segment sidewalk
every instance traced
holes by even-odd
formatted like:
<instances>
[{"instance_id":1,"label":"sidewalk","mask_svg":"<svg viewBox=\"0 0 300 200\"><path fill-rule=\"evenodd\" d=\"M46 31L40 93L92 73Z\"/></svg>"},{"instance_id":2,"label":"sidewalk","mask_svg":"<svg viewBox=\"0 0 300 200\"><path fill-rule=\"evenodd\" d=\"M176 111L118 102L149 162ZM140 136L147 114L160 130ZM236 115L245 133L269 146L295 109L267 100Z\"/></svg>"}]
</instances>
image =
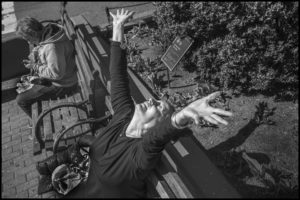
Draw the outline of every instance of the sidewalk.
<instances>
[{"instance_id":1,"label":"sidewalk","mask_svg":"<svg viewBox=\"0 0 300 200\"><path fill-rule=\"evenodd\" d=\"M2 159L1 198L48 198L55 197L55 193L51 192L41 195L37 195L38 177L38 173L35 167L35 163L40 160L46 158L45 153L33 157L32 148L32 140L30 140L31 130L28 126L29 122L29 119L26 115L18 106L15 99L8 102L2 103L2 126L1 130L2 140Z\"/></svg>"}]
</instances>

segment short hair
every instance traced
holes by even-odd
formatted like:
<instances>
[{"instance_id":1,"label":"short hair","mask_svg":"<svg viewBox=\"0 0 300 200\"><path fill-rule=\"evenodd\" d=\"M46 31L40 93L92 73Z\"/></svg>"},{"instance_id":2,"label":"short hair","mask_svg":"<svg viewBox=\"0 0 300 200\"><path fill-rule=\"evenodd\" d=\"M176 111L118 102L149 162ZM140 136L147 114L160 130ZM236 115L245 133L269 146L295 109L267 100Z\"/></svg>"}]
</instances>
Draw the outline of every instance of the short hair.
<instances>
[{"instance_id":1,"label":"short hair","mask_svg":"<svg viewBox=\"0 0 300 200\"><path fill-rule=\"evenodd\" d=\"M35 34L43 30L44 27L43 26L39 21L34 18L30 17L25 17L19 20L18 20L16 28L16 34L19 35L24 36L28 35L34 37L37 35Z\"/></svg>"}]
</instances>

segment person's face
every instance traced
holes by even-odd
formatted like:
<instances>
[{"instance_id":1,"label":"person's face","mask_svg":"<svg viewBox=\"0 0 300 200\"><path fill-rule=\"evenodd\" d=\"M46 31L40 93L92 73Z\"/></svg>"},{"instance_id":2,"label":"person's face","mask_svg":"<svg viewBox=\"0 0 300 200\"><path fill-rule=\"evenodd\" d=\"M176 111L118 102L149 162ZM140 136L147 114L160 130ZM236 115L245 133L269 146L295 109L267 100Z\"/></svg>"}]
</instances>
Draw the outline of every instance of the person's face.
<instances>
[{"instance_id":1,"label":"person's face","mask_svg":"<svg viewBox=\"0 0 300 200\"><path fill-rule=\"evenodd\" d=\"M157 124L164 118L173 111L172 110L171 106L165 101L159 100L155 100L151 98L149 100L142 103L136 105L136 113L138 117L139 121L144 127L144 128L148 129L153 127Z\"/></svg>"},{"instance_id":2,"label":"person's face","mask_svg":"<svg viewBox=\"0 0 300 200\"><path fill-rule=\"evenodd\" d=\"M36 37L28 35L22 35L20 36L30 44L38 45L39 43L39 39L36 35Z\"/></svg>"}]
</instances>

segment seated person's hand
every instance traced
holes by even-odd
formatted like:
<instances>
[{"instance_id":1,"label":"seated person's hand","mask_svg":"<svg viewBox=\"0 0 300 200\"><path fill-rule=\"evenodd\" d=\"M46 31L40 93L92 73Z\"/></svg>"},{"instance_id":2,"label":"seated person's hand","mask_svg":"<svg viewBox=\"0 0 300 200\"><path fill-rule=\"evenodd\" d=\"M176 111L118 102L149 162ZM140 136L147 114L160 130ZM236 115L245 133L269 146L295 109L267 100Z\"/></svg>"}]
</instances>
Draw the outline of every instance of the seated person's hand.
<instances>
[{"instance_id":1,"label":"seated person's hand","mask_svg":"<svg viewBox=\"0 0 300 200\"><path fill-rule=\"evenodd\" d=\"M195 101L191 103L179 112L176 114L175 119L176 123L180 126L185 126L192 122L196 125L200 125L201 119L202 118L207 121L215 125L223 124L226 125L229 123L220 116L226 116L228 117L234 115L230 112L226 111L222 109L211 107L208 103L213 100L218 96L220 95L220 92L214 92L214 93Z\"/></svg>"},{"instance_id":2,"label":"seated person's hand","mask_svg":"<svg viewBox=\"0 0 300 200\"><path fill-rule=\"evenodd\" d=\"M22 61L24 65L27 69L32 69L34 67L35 63L30 60L25 59Z\"/></svg>"}]
</instances>

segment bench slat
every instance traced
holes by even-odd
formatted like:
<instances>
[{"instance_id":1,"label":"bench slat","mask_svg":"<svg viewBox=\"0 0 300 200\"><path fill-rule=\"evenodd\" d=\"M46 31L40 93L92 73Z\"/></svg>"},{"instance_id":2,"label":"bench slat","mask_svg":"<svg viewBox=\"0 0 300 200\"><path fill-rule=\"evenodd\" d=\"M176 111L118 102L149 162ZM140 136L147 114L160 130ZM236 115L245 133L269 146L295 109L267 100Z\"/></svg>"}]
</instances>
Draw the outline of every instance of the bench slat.
<instances>
[{"instance_id":1,"label":"bench slat","mask_svg":"<svg viewBox=\"0 0 300 200\"><path fill-rule=\"evenodd\" d=\"M87 75L86 72L89 72L85 69L88 69L87 61L83 54L81 48L80 50L80 45L78 40L76 38L75 43L75 48L78 49L75 58L77 66L78 72L78 77L81 82L82 91L83 91L84 98L90 100L88 101L93 102L93 92L91 88L91 85L95 84L93 83L94 79L92 79L92 75L91 74ZM93 109L91 105L88 105L89 112L92 112Z\"/></svg>"},{"instance_id":2,"label":"bench slat","mask_svg":"<svg viewBox=\"0 0 300 200\"><path fill-rule=\"evenodd\" d=\"M79 115L79 119L87 119L87 115L86 114L83 110L79 109L77 109L78 115ZM91 126L88 124L82 124L81 126L82 132L84 132L90 130L91 130ZM81 102L82 100L81 96L79 95L81 94L76 94L74 97L75 101L77 102ZM87 135L92 135L92 132L88 132Z\"/></svg>"},{"instance_id":3,"label":"bench slat","mask_svg":"<svg viewBox=\"0 0 300 200\"><path fill-rule=\"evenodd\" d=\"M169 187L166 181L158 174L154 171L152 171L149 175L146 181L147 181L148 188L147 186L148 193L147 196L149 198L157 198L157 196L155 196L158 194L160 198L174 198L176 197ZM155 190L157 194L155 194L153 191L150 191L154 189L156 189ZM150 188L148 187L151 186ZM159 177L161 178L158 178Z\"/></svg>"},{"instance_id":4,"label":"bench slat","mask_svg":"<svg viewBox=\"0 0 300 200\"><path fill-rule=\"evenodd\" d=\"M53 144L53 132L51 122L51 112L47 114L43 117L43 126L45 138L45 149L48 150L52 150ZM49 101L42 101L42 109L45 110L49 109L50 108L49 103Z\"/></svg>"},{"instance_id":5,"label":"bench slat","mask_svg":"<svg viewBox=\"0 0 300 200\"><path fill-rule=\"evenodd\" d=\"M193 198L193 196L187 188L186 186L180 178L173 167L170 165L169 160L166 159L166 157L162 156L162 158L160 162L156 168L157 171L162 175L177 198Z\"/></svg>"},{"instance_id":6,"label":"bench slat","mask_svg":"<svg viewBox=\"0 0 300 200\"><path fill-rule=\"evenodd\" d=\"M60 112L60 107L59 109L55 109L52 111L53 121L55 133L56 135L60 130L61 132L62 126L63 126L61 117ZM55 100L50 100L49 105L52 107L56 106L60 101L59 99ZM60 147L65 146L64 141L60 141L58 147Z\"/></svg>"},{"instance_id":7,"label":"bench slat","mask_svg":"<svg viewBox=\"0 0 300 200\"><path fill-rule=\"evenodd\" d=\"M69 107L70 114L71 124L77 123L79 118L77 110L77 108L73 107ZM80 126L75 126L77 127L74 127L72 131L72 135L77 135L82 132L82 130ZM67 97L68 102L75 102L74 97L74 95ZM66 143L73 144L77 141L74 139L69 139Z\"/></svg>"},{"instance_id":8,"label":"bench slat","mask_svg":"<svg viewBox=\"0 0 300 200\"><path fill-rule=\"evenodd\" d=\"M36 136L35 135L33 127L32 129L33 145L33 155L36 155L42 153L42 149L38 141L37 140ZM38 104L36 101L33 105L32 103L32 121L33 125L35 125L37 121L38 115Z\"/></svg>"},{"instance_id":9,"label":"bench slat","mask_svg":"<svg viewBox=\"0 0 300 200\"><path fill-rule=\"evenodd\" d=\"M70 119L69 108L67 107L62 107L61 109L60 107L60 112L62 120L62 124L66 129L73 124L71 123ZM70 143L65 139L68 139L66 138L72 135L71 132L73 130L71 130L67 131L63 136L64 140L64 142L68 147L68 143ZM61 100L60 98L60 103L66 103L67 101L67 99L66 98L62 98Z\"/></svg>"}]
</instances>

